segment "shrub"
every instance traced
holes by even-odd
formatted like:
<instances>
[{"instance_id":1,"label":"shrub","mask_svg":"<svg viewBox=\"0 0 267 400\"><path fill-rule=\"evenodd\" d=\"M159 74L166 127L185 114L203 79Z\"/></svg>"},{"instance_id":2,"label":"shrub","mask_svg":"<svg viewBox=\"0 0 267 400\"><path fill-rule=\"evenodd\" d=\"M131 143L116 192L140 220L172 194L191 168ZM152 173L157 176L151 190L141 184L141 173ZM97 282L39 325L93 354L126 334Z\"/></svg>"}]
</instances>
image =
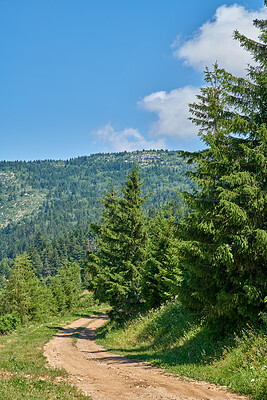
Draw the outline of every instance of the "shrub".
<instances>
[{"instance_id":1,"label":"shrub","mask_svg":"<svg viewBox=\"0 0 267 400\"><path fill-rule=\"evenodd\" d=\"M10 332L16 329L21 323L19 316L13 313L14 314L7 314L0 316L0 332L1 334L5 334Z\"/></svg>"}]
</instances>

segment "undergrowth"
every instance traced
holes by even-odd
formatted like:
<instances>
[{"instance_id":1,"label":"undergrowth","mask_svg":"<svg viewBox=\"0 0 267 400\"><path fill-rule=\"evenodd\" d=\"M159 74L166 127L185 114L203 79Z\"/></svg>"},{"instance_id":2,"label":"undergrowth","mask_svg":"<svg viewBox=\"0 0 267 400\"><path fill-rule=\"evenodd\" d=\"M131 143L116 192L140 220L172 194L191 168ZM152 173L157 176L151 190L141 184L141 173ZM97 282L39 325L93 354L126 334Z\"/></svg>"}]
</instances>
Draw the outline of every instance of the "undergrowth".
<instances>
[{"instance_id":1,"label":"undergrowth","mask_svg":"<svg viewBox=\"0 0 267 400\"><path fill-rule=\"evenodd\" d=\"M267 369L267 338L266 331L256 331L248 326L237 334L233 332L229 333L227 337L222 337L194 315L189 315L181 307L178 302L166 304L159 309L150 311L146 314L120 326L110 322L99 331L97 340L108 349L127 356L147 361L156 366L164 368L180 376L212 382L216 384L225 385L231 390L241 394L248 394L252 399L262 400L266 399L267 387L266 383Z\"/></svg>"}]
</instances>

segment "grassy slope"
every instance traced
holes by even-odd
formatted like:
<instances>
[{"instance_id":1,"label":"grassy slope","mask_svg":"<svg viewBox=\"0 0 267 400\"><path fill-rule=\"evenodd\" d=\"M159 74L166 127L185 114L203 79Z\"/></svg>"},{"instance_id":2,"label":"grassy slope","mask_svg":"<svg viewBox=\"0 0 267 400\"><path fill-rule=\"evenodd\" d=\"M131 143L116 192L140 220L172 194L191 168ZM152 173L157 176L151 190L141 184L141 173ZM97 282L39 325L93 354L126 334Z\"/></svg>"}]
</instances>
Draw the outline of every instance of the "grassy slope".
<instances>
[{"instance_id":1,"label":"grassy slope","mask_svg":"<svg viewBox=\"0 0 267 400\"><path fill-rule=\"evenodd\" d=\"M63 400L84 400L90 398L81 394L73 387L68 384L67 373L58 369L50 369L46 367L46 361L43 355L43 346L47 342L56 334L60 327L80 317L81 315L72 313L63 317L55 317L50 319L47 323L39 324L34 324L28 327L22 327L12 334L4 336L0 336L0 399L11 400L48 400L52 399Z\"/></svg>"},{"instance_id":2,"label":"grassy slope","mask_svg":"<svg viewBox=\"0 0 267 400\"><path fill-rule=\"evenodd\" d=\"M259 400L266 399L267 387L266 381L267 371L267 336L262 332L257 334L250 329L243 331L243 339L239 338L234 334L223 340L216 339L214 334L204 325L194 320L193 316L186 315L177 303L171 303L155 311L150 311L146 316L140 317L123 327L119 328L110 323L100 331L98 341L110 350L132 357L148 361L154 365L162 367L182 376L200 380L206 380L218 384L227 386L232 390L241 394L248 394L253 398Z\"/></svg>"},{"instance_id":3,"label":"grassy slope","mask_svg":"<svg viewBox=\"0 0 267 400\"><path fill-rule=\"evenodd\" d=\"M0 172L0 190L1 194L0 199L0 229L6 227L10 223L18 223L22 219L30 216L32 217L36 215L40 207L44 201L46 197L46 191L39 189L34 189L28 185L24 184L22 189L20 189L20 182L18 177L16 177L14 173L10 172ZM13 194L14 198L10 198Z\"/></svg>"}]
</instances>

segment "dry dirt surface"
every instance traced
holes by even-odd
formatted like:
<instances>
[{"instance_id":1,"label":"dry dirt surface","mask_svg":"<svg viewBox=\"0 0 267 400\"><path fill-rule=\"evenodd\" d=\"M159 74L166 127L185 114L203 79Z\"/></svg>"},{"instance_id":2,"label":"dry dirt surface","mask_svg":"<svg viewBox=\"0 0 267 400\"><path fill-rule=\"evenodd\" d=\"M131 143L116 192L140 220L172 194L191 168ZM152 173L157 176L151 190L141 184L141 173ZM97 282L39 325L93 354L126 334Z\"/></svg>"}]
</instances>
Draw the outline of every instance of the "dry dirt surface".
<instances>
[{"instance_id":1,"label":"dry dirt surface","mask_svg":"<svg viewBox=\"0 0 267 400\"><path fill-rule=\"evenodd\" d=\"M68 372L70 382L81 390L84 394L91 396L93 400L200 400L242 400L247 398L227 392L224 388L220 388L205 382L183 381L157 368L151 367L149 364L108 352L94 341L97 329L106 322L108 316L101 314L77 320L63 329L49 342L45 345L44 352L50 366L64 369Z\"/></svg>"}]
</instances>

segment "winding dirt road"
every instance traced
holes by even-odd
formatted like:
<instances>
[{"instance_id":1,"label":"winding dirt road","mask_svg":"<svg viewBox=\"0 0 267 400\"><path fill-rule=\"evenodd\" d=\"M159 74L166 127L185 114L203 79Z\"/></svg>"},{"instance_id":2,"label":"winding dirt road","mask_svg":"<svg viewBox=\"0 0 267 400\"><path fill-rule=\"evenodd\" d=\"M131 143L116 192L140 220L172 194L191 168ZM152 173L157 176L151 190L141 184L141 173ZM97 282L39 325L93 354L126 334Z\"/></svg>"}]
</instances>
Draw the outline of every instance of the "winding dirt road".
<instances>
[{"instance_id":1,"label":"winding dirt road","mask_svg":"<svg viewBox=\"0 0 267 400\"><path fill-rule=\"evenodd\" d=\"M70 374L70 382L78 387L84 394L92 396L93 400L199 400L241 400L246 398L227 392L222 388L203 382L185 382L143 362L133 360L108 352L94 341L96 331L107 319L107 315L98 315L88 318L82 318L65 327L49 342L45 345L44 354L51 366L65 369Z\"/></svg>"}]
</instances>

